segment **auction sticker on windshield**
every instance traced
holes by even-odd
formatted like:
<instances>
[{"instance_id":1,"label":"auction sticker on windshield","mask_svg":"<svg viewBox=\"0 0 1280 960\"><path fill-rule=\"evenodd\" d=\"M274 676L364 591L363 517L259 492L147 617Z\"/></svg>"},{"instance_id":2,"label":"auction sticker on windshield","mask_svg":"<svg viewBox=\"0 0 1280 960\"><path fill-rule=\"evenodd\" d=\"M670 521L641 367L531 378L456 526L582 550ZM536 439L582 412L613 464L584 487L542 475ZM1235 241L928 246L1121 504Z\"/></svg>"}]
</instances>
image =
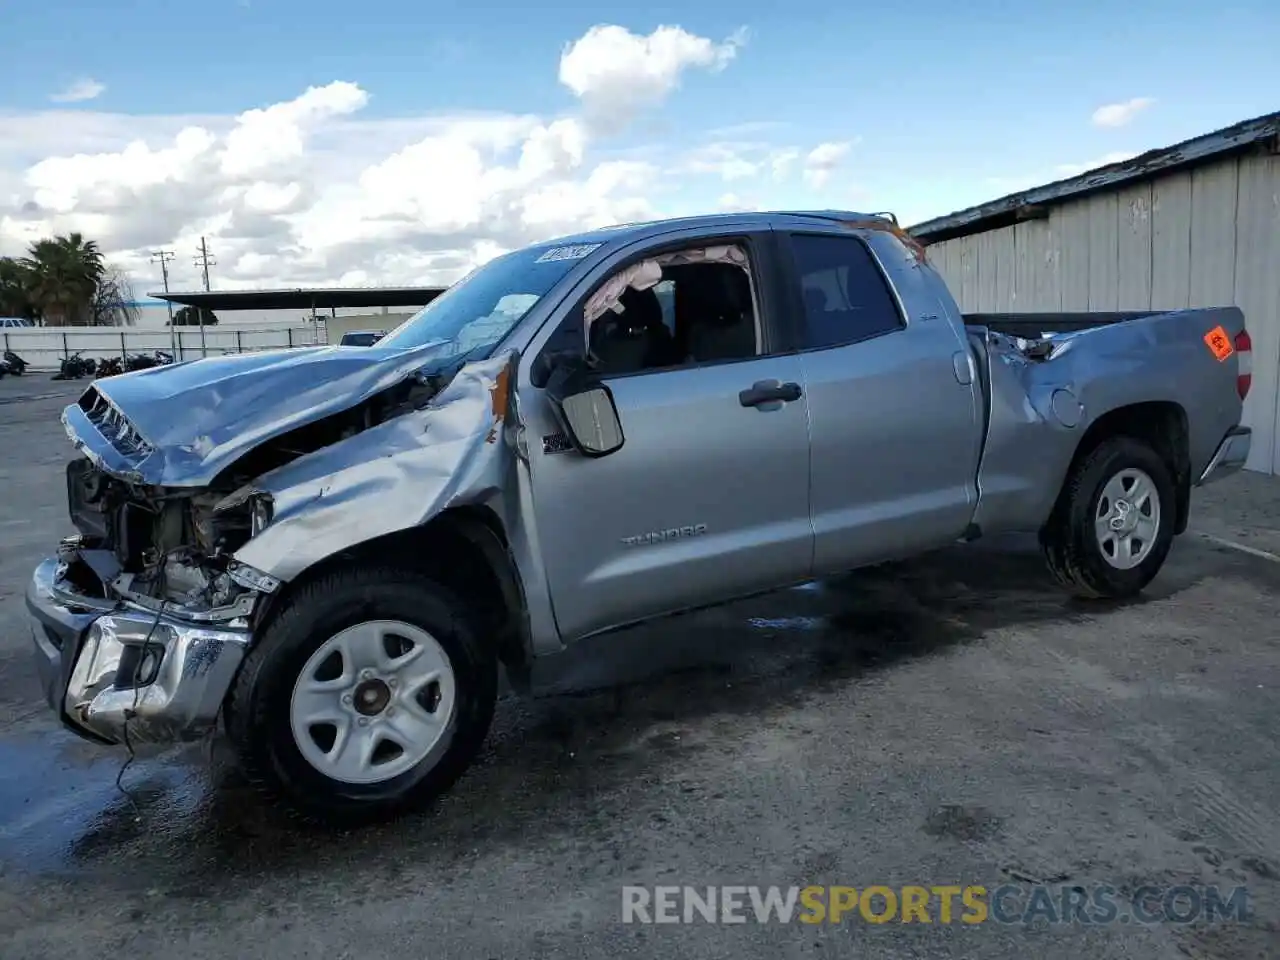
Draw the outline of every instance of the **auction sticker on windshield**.
<instances>
[{"instance_id":1,"label":"auction sticker on windshield","mask_svg":"<svg viewBox=\"0 0 1280 960\"><path fill-rule=\"evenodd\" d=\"M557 261L581 259L600 247L600 243L584 244L557 247L549 249L534 261L539 263Z\"/></svg>"},{"instance_id":2,"label":"auction sticker on windshield","mask_svg":"<svg viewBox=\"0 0 1280 960\"><path fill-rule=\"evenodd\" d=\"M1217 360L1224 361L1234 352L1229 336L1223 327L1219 325L1207 333L1203 339Z\"/></svg>"}]
</instances>

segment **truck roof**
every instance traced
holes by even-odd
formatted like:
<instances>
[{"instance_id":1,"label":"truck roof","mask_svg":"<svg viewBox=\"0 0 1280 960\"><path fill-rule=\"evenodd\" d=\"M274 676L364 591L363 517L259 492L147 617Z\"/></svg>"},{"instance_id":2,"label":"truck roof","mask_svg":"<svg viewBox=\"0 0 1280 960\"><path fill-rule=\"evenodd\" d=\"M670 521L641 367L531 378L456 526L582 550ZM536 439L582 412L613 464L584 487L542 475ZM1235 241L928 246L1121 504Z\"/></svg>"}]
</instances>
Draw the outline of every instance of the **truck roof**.
<instances>
[{"instance_id":1,"label":"truck roof","mask_svg":"<svg viewBox=\"0 0 1280 960\"><path fill-rule=\"evenodd\" d=\"M767 211L736 213L723 213L628 223L557 238L536 246L558 246L575 244L606 243L622 240L641 240L689 228L722 226L727 227L759 228L773 226L799 219L816 219L830 221L846 221L875 219L893 223L891 216L883 213L868 213L840 210L819 210L815 211Z\"/></svg>"}]
</instances>

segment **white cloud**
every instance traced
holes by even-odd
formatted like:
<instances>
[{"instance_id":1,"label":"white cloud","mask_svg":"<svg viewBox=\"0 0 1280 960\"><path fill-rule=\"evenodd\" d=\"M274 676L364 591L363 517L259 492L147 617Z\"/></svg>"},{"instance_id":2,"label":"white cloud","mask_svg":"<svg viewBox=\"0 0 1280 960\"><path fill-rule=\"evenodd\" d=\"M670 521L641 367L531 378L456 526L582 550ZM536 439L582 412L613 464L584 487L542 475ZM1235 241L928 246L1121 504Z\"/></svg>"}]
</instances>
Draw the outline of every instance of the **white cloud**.
<instances>
[{"instance_id":1,"label":"white cloud","mask_svg":"<svg viewBox=\"0 0 1280 960\"><path fill-rule=\"evenodd\" d=\"M819 145L811 150L804 159L804 177L811 186L818 188L826 184L834 171L838 168L851 149L851 144L847 142L827 142Z\"/></svg>"},{"instance_id":2,"label":"white cloud","mask_svg":"<svg viewBox=\"0 0 1280 960\"><path fill-rule=\"evenodd\" d=\"M716 210L720 212L733 213L760 210L760 205L733 193L726 193L719 197L716 203Z\"/></svg>"},{"instance_id":3,"label":"white cloud","mask_svg":"<svg viewBox=\"0 0 1280 960\"><path fill-rule=\"evenodd\" d=\"M1035 174L1024 175L1013 177L991 177L986 180L987 186L1003 195L1017 193L1061 180L1072 178L1100 168L1132 159L1137 153L1126 151L1116 151L1086 161L1063 163Z\"/></svg>"},{"instance_id":4,"label":"white cloud","mask_svg":"<svg viewBox=\"0 0 1280 960\"><path fill-rule=\"evenodd\" d=\"M710 143L680 157L670 145L631 143L625 152L610 144L591 110L607 110L616 119L662 103L689 69L721 70L737 56L742 35L720 43L668 26L643 36L609 26L594 28L566 48L560 65L563 82L580 100L583 109L557 118L496 112L381 118L364 115L372 93L349 79L311 87L292 99L224 116L138 116L72 110L0 115L0 254L15 254L40 237L77 229L98 242L114 262L134 274L139 293L160 286L149 252L162 247L178 253L171 277L174 288L197 286L192 258L203 235L218 261L212 280L220 288L333 284L448 283L499 252L584 229L698 209L738 209L770 184L783 191L797 171L816 184L841 160L848 145L826 143L812 150L762 141ZM756 122L723 132L764 134L778 126ZM699 202L692 173L704 178L705 198Z\"/></svg>"},{"instance_id":5,"label":"white cloud","mask_svg":"<svg viewBox=\"0 0 1280 960\"><path fill-rule=\"evenodd\" d=\"M850 143L823 143L806 152L797 147L758 142L741 142L728 141L708 143L689 152L685 157L682 169L690 173L716 176L727 184L766 178L775 183L787 182L795 172L798 161L805 183L814 188L824 188L832 172L840 165L851 148Z\"/></svg>"},{"instance_id":6,"label":"white cloud","mask_svg":"<svg viewBox=\"0 0 1280 960\"><path fill-rule=\"evenodd\" d=\"M772 174L775 180L785 179L790 173L792 166L800 157L800 151L795 149L784 149L773 155L770 164Z\"/></svg>"},{"instance_id":7,"label":"white cloud","mask_svg":"<svg viewBox=\"0 0 1280 960\"><path fill-rule=\"evenodd\" d=\"M1099 168L1126 161L1137 155L1136 153L1127 151L1115 151L1093 159L1078 163L1070 163L1060 164L1054 168L1054 179L1063 179L1073 177Z\"/></svg>"},{"instance_id":8,"label":"white cloud","mask_svg":"<svg viewBox=\"0 0 1280 960\"><path fill-rule=\"evenodd\" d=\"M563 49L559 66L559 80L582 101L589 120L609 130L628 122L642 110L663 101L676 90L684 74L691 69L720 71L731 62L748 37L744 29L720 43L690 33L677 26L660 26L647 36L637 35L617 25L596 25Z\"/></svg>"},{"instance_id":9,"label":"white cloud","mask_svg":"<svg viewBox=\"0 0 1280 960\"><path fill-rule=\"evenodd\" d=\"M304 153L307 134L317 126L332 118L356 112L367 104L370 95L354 83L338 80L323 87L311 87L294 100L242 113L226 139L219 158L222 173L230 177L240 177L265 171L301 157Z\"/></svg>"},{"instance_id":10,"label":"white cloud","mask_svg":"<svg viewBox=\"0 0 1280 960\"><path fill-rule=\"evenodd\" d=\"M74 82L62 91L50 95L49 99L54 102L65 103L70 103L86 101L94 99L101 95L106 89L105 84L90 78L83 78Z\"/></svg>"},{"instance_id":11,"label":"white cloud","mask_svg":"<svg viewBox=\"0 0 1280 960\"><path fill-rule=\"evenodd\" d=\"M1135 97L1126 101L1103 105L1095 110L1092 115L1092 121L1095 126L1107 128L1116 128L1128 125L1140 112L1154 104L1155 100L1149 97Z\"/></svg>"},{"instance_id":12,"label":"white cloud","mask_svg":"<svg viewBox=\"0 0 1280 960\"><path fill-rule=\"evenodd\" d=\"M759 145L717 142L702 146L690 152L685 161L686 169L691 173L713 175L726 182L756 178L769 162L768 147L762 149Z\"/></svg>"}]
</instances>

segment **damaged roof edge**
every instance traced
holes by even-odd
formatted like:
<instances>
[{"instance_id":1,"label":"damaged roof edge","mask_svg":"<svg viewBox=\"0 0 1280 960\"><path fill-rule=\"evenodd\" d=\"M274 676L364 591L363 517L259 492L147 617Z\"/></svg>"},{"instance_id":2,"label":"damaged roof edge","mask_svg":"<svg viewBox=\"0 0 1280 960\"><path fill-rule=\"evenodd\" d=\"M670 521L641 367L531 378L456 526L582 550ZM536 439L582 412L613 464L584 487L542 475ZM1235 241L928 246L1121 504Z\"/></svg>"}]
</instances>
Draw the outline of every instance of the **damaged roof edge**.
<instances>
[{"instance_id":1,"label":"damaged roof edge","mask_svg":"<svg viewBox=\"0 0 1280 960\"><path fill-rule=\"evenodd\" d=\"M1177 144L1152 150L1128 160L1097 168L1076 176L1037 187L920 223L907 230L926 245L987 231L1026 220L1044 218L1048 208L1095 193L1153 179L1158 176L1194 167L1254 148L1259 148L1274 153L1280 150L1280 111L1248 120Z\"/></svg>"}]
</instances>

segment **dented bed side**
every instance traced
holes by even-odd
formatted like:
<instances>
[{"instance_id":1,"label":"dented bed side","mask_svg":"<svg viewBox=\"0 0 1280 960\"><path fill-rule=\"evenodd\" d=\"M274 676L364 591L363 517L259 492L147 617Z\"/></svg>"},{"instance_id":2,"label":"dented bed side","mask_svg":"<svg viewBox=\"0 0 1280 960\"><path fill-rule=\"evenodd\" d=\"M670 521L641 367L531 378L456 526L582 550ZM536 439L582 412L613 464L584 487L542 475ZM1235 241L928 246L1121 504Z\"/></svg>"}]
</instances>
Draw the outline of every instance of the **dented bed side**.
<instances>
[{"instance_id":1,"label":"dented bed side","mask_svg":"<svg viewBox=\"0 0 1280 960\"><path fill-rule=\"evenodd\" d=\"M969 338L986 395L985 439L978 481L980 496L974 522L985 531L1035 528L1047 518L1080 443L1091 428L1110 413L1139 404L1173 405L1184 422L1191 479L1201 477L1230 432L1240 424L1243 404L1235 389L1240 360L1235 352L1219 361L1204 339L1220 325L1230 339L1244 329L1243 313L1234 307L1099 317L1100 325L1086 326L1075 316L1061 322L1045 314L1035 322L1049 328L1075 327L1031 342L972 322L978 319L1000 321L995 315L967 316Z\"/></svg>"}]
</instances>

